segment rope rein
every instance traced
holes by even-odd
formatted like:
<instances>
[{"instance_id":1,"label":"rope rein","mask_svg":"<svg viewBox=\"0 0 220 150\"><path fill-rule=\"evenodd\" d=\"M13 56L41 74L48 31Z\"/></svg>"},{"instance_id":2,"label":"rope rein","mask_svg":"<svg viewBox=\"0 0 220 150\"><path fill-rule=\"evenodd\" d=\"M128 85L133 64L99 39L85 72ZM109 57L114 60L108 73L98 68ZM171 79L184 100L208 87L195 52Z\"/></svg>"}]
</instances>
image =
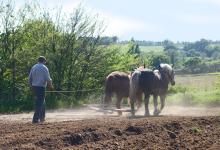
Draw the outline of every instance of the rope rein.
<instances>
[{"instance_id":1,"label":"rope rein","mask_svg":"<svg viewBox=\"0 0 220 150\"><path fill-rule=\"evenodd\" d=\"M103 90L103 88L100 88L96 89L90 89L84 90L80 90L66 91L68 90L64 91L58 91L54 90L50 91L46 91L46 93L69 93L82 92L94 91L98 91Z\"/></svg>"}]
</instances>

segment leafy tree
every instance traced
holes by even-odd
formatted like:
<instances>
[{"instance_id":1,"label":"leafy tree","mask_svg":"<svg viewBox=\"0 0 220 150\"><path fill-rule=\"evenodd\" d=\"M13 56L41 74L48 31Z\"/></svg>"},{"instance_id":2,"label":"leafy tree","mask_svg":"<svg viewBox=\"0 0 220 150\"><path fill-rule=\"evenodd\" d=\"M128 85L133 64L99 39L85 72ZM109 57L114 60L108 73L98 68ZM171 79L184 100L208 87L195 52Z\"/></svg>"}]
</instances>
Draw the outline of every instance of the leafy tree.
<instances>
[{"instance_id":1,"label":"leafy tree","mask_svg":"<svg viewBox=\"0 0 220 150\"><path fill-rule=\"evenodd\" d=\"M179 52L178 54L178 49L174 44L172 41L166 40L164 42L164 50L170 58L170 63L174 65L175 66L177 59Z\"/></svg>"},{"instance_id":2,"label":"leafy tree","mask_svg":"<svg viewBox=\"0 0 220 150\"><path fill-rule=\"evenodd\" d=\"M100 44L105 45L116 44L118 41L118 37L116 36L111 37L105 36L103 37L101 37L100 40Z\"/></svg>"},{"instance_id":3,"label":"leafy tree","mask_svg":"<svg viewBox=\"0 0 220 150\"><path fill-rule=\"evenodd\" d=\"M199 65L202 61L200 57L192 57L190 58L184 62L184 66L188 68L191 68L192 69Z\"/></svg>"},{"instance_id":4,"label":"leafy tree","mask_svg":"<svg viewBox=\"0 0 220 150\"><path fill-rule=\"evenodd\" d=\"M195 43L189 43L185 44L183 50L186 51L187 55L187 56L192 57L199 56L203 57L208 55L207 54L209 50L208 51L208 46L210 42L211 41L209 41L205 39L201 39L200 41L196 41Z\"/></svg>"},{"instance_id":5,"label":"leafy tree","mask_svg":"<svg viewBox=\"0 0 220 150\"><path fill-rule=\"evenodd\" d=\"M129 48L128 53L131 54L138 56L140 55L140 49L138 44L136 44L134 39L132 38L129 44Z\"/></svg>"},{"instance_id":6,"label":"leafy tree","mask_svg":"<svg viewBox=\"0 0 220 150\"><path fill-rule=\"evenodd\" d=\"M194 43L194 46L196 51L205 52L208 45L209 45L209 41L205 39L201 39L201 40Z\"/></svg>"},{"instance_id":7,"label":"leafy tree","mask_svg":"<svg viewBox=\"0 0 220 150\"><path fill-rule=\"evenodd\" d=\"M148 54L147 55L148 60L147 63L148 61L148 66L154 69L158 68L159 64L162 63L170 63L169 58L164 52L152 52Z\"/></svg>"},{"instance_id":8,"label":"leafy tree","mask_svg":"<svg viewBox=\"0 0 220 150\"><path fill-rule=\"evenodd\" d=\"M118 70L127 71L134 65L137 63L136 55L127 53L129 49L113 45L103 45L100 37L104 28L102 21L88 13L81 6L74 10L70 17L63 16L61 12L58 11L56 20L51 16L50 12L39 7L37 11L31 10L33 4L31 4L26 6L22 13L18 13L9 5L0 11L1 15L0 42L0 61L1 65L0 72L0 112L7 111L13 111L30 110L32 107L32 101L29 100L32 96L28 86L28 75L31 68L36 62L39 55L45 55L47 59L47 65L49 68L54 84L56 90L71 90L76 91L73 95L67 94L69 97L68 105L73 104L76 100L88 95L89 93L83 93L81 92L87 89L91 89L102 88L106 75L112 71ZM55 108L63 101L59 94L49 94L47 97L47 106L51 108ZM117 37L111 37L112 43L117 42ZM10 18L10 14L13 14L13 18ZM31 17L25 14L32 14ZM13 21L15 17L17 20Z\"/></svg>"}]
</instances>

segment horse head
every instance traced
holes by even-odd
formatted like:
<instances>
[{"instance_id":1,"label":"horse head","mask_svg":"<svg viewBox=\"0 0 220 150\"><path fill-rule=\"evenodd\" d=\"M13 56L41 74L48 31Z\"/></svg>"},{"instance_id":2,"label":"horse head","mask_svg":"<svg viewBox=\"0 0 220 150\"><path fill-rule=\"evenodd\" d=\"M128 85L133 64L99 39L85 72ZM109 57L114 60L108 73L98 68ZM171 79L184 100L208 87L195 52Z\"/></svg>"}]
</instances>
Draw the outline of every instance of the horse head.
<instances>
[{"instance_id":1,"label":"horse head","mask_svg":"<svg viewBox=\"0 0 220 150\"><path fill-rule=\"evenodd\" d=\"M173 68L168 64L160 64L159 67L159 71L161 74L162 75L166 78L167 81L171 83L171 85L175 85L174 72Z\"/></svg>"}]
</instances>

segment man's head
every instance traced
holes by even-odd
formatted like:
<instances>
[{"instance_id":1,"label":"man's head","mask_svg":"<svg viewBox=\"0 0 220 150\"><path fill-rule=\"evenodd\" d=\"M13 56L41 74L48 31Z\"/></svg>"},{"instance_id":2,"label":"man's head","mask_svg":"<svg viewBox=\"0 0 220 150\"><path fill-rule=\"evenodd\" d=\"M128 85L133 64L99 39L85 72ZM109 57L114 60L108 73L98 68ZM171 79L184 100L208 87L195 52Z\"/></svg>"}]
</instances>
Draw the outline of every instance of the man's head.
<instances>
[{"instance_id":1,"label":"man's head","mask_svg":"<svg viewBox=\"0 0 220 150\"><path fill-rule=\"evenodd\" d=\"M45 64L46 62L46 58L44 56L40 56L38 59L38 62L41 63Z\"/></svg>"}]
</instances>

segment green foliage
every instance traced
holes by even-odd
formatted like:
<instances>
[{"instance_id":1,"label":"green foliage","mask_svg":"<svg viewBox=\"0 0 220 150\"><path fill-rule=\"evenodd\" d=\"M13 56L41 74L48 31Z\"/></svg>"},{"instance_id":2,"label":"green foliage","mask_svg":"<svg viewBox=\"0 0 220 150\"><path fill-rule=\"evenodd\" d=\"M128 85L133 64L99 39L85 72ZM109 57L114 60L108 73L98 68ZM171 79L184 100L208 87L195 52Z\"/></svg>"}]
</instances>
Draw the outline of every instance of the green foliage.
<instances>
[{"instance_id":1,"label":"green foliage","mask_svg":"<svg viewBox=\"0 0 220 150\"><path fill-rule=\"evenodd\" d=\"M147 55L142 55L145 57L142 59L146 58L148 59L144 61L148 63L146 64L151 67L149 68L156 68L158 67L160 63L169 63L169 59L167 55L163 52L153 52L149 53L145 54Z\"/></svg>"},{"instance_id":2,"label":"green foliage","mask_svg":"<svg viewBox=\"0 0 220 150\"><path fill-rule=\"evenodd\" d=\"M175 50L177 50L177 48L173 42L168 40L166 40L162 43L164 43L164 51Z\"/></svg>"},{"instance_id":3,"label":"green foliage","mask_svg":"<svg viewBox=\"0 0 220 150\"><path fill-rule=\"evenodd\" d=\"M171 94L181 93L185 93L187 90L187 88L183 86L179 85L175 85L177 86L171 86L169 89L168 93Z\"/></svg>"},{"instance_id":4,"label":"green foliage","mask_svg":"<svg viewBox=\"0 0 220 150\"><path fill-rule=\"evenodd\" d=\"M2 7L5 16L1 16L0 25L0 61L1 65L0 72L0 112L5 112L28 111L33 109L33 100L34 98L29 89L28 81L27 77L32 66L36 63L39 55L44 55L47 59L47 65L50 71L54 86L56 90L71 90L75 92L67 94L57 93L47 93L46 100L47 108L71 107L84 103L84 100L88 95L101 93L100 89L103 88L105 77L111 72L116 70L127 71L138 63L137 54L139 49L136 45L134 49L135 54L128 53L130 47L126 47L118 45L103 45L103 38L100 38L104 27L101 20L91 14L87 13L81 6L75 9L72 14L68 17L63 18L61 12L57 14L57 20L52 19L50 12L38 8L36 12L29 8L34 8L34 4L26 5L26 7L22 13L17 13L16 10L11 7L11 3L5 3L6 7ZM113 43L117 41L117 37L112 37ZM34 17L29 17L30 12ZM7 26L2 25L8 22ZM14 18L10 18L13 13ZM87 89L92 90L88 93ZM16 22L12 21L17 18Z\"/></svg>"},{"instance_id":5,"label":"green foliage","mask_svg":"<svg viewBox=\"0 0 220 150\"><path fill-rule=\"evenodd\" d=\"M202 62L201 58L197 57L193 57L191 58L190 58L184 62L184 66L187 67L195 67L195 66L200 64Z\"/></svg>"},{"instance_id":6,"label":"green foliage","mask_svg":"<svg viewBox=\"0 0 220 150\"><path fill-rule=\"evenodd\" d=\"M215 85L216 89L220 90L220 75L218 75L217 78L216 84Z\"/></svg>"},{"instance_id":7,"label":"green foliage","mask_svg":"<svg viewBox=\"0 0 220 150\"><path fill-rule=\"evenodd\" d=\"M189 130L193 133L200 133L202 130L198 127L193 127Z\"/></svg>"},{"instance_id":8,"label":"green foliage","mask_svg":"<svg viewBox=\"0 0 220 150\"><path fill-rule=\"evenodd\" d=\"M140 50L139 45L135 43L134 39L132 38L129 44L129 46L128 53L134 55L139 56L140 54Z\"/></svg>"},{"instance_id":9,"label":"green foliage","mask_svg":"<svg viewBox=\"0 0 220 150\"><path fill-rule=\"evenodd\" d=\"M144 54L148 52L150 53L150 52L154 53L159 52L164 53L169 59L169 63L173 64L175 68L179 74L202 73L215 72L220 71L220 66L218 61L220 57L220 49L219 45L219 41L210 41L205 39L201 39L201 40L194 42L179 42L175 43L169 40L167 40L163 41L161 45L160 43L162 42L138 41L134 41L141 44L145 43L147 44L145 45L150 45L146 43L150 43L151 46L147 46L140 45L141 53L141 58L142 62L149 62L150 58L146 58L146 55L142 56ZM164 46L159 46L162 45Z\"/></svg>"},{"instance_id":10,"label":"green foliage","mask_svg":"<svg viewBox=\"0 0 220 150\"><path fill-rule=\"evenodd\" d=\"M100 42L103 46L104 45L116 44L118 40L118 37L116 36L110 37L104 36L106 37L101 37Z\"/></svg>"},{"instance_id":11,"label":"green foliage","mask_svg":"<svg viewBox=\"0 0 220 150\"><path fill-rule=\"evenodd\" d=\"M176 85L169 88L169 90L168 103L182 105L192 106L196 105L207 106L216 106L220 105L220 98L219 100L220 94L220 90L219 85L220 77L217 77L217 75L209 74L207 75L202 75L198 76L194 75L179 77L177 76L176 82L177 84Z\"/></svg>"},{"instance_id":12,"label":"green foliage","mask_svg":"<svg viewBox=\"0 0 220 150\"><path fill-rule=\"evenodd\" d=\"M188 42L177 43L167 40L162 42L142 41L135 41L133 38L125 44L118 44L118 39L116 36L110 37L101 37L104 27L103 22L80 6L74 10L70 16L66 16L60 11L56 13L57 18L55 19L48 9L41 9L39 5L35 1L25 5L19 10L15 9L11 1L2 1L2 6L0 6L0 101L0 112L7 112L28 111L33 109L33 96L29 89L28 80L28 75L31 68L36 62L39 55L44 55L47 59L47 65L50 71L54 86L56 90L70 90L75 92L69 94L47 93L47 108L55 108L80 105L86 103L86 99L90 101L88 95L95 95L101 99L102 91L105 79L108 74L116 70L128 72L133 68L139 65L145 65L149 68L155 68L161 63L171 63L175 64L175 69L181 69L183 73L195 73L220 71L220 47L217 42L213 42L203 39L192 43ZM207 89L200 90L192 86L178 85L170 88L171 99L179 97L188 104L205 103L219 104L219 83L217 83L215 89L211 91ZM88 89L93 91L85 91Z\"/></svg>"},{"instance_id":13,"label":"green foliage","mask_svg":"<svg viewBox=\"0 0 220 150\"><path fill-rule=\"evenodd\" d=\"M176 65L177 60L178 62L178 56L180 53L178 50L178 49L173 42L166 40L164 42L164 50L169 58L170 59L170 63L174 65L175 67Z\"/></svg>"},{"instance_id":14,"label":"green foliage","mask_svg":"<svg viewBox=\"0 0 220 150\"><path fill-rule=\"evenodd\" d=\"M140 47L140 51L144 53L151 52L163 52L163 46L138 46Z\"/></svg>"}]
</instances>

